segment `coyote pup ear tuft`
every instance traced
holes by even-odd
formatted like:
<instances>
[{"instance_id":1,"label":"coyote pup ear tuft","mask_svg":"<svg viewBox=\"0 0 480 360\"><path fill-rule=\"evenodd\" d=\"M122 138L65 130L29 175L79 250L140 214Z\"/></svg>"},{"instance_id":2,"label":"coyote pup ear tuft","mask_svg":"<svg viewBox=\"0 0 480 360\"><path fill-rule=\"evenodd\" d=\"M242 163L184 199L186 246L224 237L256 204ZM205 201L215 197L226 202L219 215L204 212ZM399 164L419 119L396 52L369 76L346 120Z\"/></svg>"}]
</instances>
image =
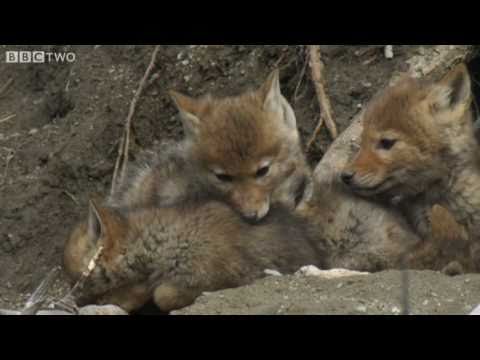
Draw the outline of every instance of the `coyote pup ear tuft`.
<instances>
[{"instance_id":1,"label":"coyote pup ear tuft","mask_svg":"<svg viewBox=\"0 0 480 360\"><path fill-rule=\"evenodd\" d=\"M263 85L260 87L259 92L260 99L263 105L264 110L280 114L282 114L284 121L288 128L296 132L297 130L296 116L292 108L281 92L279 76L279 70L275 69L269 76Z\"/></svg>"},{"instance_id":2,"label":"coyote pup ear tuft","mask_svg":"<svg viewBox=\"0 0 480 360\"><path fill-rule=\"evenodd\" d=\"M115 248L122 240L128 229L128 223L126 219L123 215L114 209L100 205L98 200L92 197L89 202L88 221L87 225L89 240L96 246L101 238L102 245L109 249Z\"/></svg>"},{"instance_id":3,"label":"coyote pup ear tuft","mask_svg":"<svg viewBox=\"0 0 480 360\"><path fill-rule=\"evenodd\" d=\"M282 111L282 97L279 78L279 70L275 69L268 77L264 83L259 90L264 110L275 112L279 112Z\"/></svg>"},{"instance_id":4,"label":"coyote pup ear tuft","mask_svg":"<svg viewBox=\"0 0 480 360\"><path fill-rule=\"evenodd\" d=\"M105 232L105 224L102 218L99 206L98 207L97 201L92 198L89 201L89 208L87 225L88 229L88 235L92 242L95 243L100 239Z\"/></svg>"},{"instance_id":5,"label":"coyote pup ear tuft","mask_svg":"<svg viewBox=\"0 0 480 360\"><path fill-rule=\"evenodd\" d=\"M198 100L188 96L182 94L174 90L170 90L169 94L176 106L179 111L181 119L185 132L187 136L191 135L195 135L199 132L200 120L197 114L199 106Z\"/></svg>"},{"instance_id":6,"label":"coyote pup ear tuft","mask_svg":"<svg viewBox=\"0 0 480 360\"><path fill-rule=\"evenodd\" d=\"M469 108L472 97L471 80L467 67L463 64L461 64L448 73L438 84L434 85L430 95L431 100L438 111L455 111L459 110L464 111Z\"/></svg>"}]
</instances>

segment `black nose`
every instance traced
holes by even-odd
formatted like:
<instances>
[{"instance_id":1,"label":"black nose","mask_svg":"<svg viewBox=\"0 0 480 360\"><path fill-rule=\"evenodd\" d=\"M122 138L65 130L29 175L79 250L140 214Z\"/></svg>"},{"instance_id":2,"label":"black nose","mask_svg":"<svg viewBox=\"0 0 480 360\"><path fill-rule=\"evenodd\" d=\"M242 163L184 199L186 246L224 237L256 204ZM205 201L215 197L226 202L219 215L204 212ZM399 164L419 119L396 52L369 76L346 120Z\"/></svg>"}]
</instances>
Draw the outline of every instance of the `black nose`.
<instances>
[{"instance_id":1,"label":"black nose","mask_svg":"<svg viewBox=\"0 0 480 360\"><path fill-rule=\"evenodd\" d=\"M344 172L341 174L341 178L343 182L347 185L351 185L353 179L355 175L355 173L353 172Z\"/></svg>"}]
</instances>

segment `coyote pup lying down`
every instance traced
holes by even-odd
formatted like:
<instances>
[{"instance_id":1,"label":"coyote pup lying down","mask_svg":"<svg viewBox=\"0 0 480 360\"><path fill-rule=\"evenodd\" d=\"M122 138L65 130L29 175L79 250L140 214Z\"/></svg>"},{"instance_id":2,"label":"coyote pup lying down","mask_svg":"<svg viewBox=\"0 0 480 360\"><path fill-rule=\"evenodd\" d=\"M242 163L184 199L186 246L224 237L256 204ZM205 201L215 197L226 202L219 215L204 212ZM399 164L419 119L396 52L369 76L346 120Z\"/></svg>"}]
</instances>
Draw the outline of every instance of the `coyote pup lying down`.
<instances>
[{"instance_id":1,"label":"coyote pup lying down","mask_svg":"<svg viewBox=\"0 0 480 360\"><path fill-rule=\"evenodd\" d=\"M293 273L305 265L315 265L323 269L323 251L308 235L304 221L275 206L263 221L255 225L246 223L227 205L214 201L192 202L170 207L122 210L100 205L91 200L87 221L77 226L66 245L64 256L65 269L73 281L78 279L87 266L99 246L103 246L103 251L93 272L86 282L79 300L81 305L90 302L115 304L127 311L137 310L152 298L161 311L167 312L190 305L202 292L242 286L264 276L267 269L276 270L282 273Z\"/></svg>"}]
</instances>

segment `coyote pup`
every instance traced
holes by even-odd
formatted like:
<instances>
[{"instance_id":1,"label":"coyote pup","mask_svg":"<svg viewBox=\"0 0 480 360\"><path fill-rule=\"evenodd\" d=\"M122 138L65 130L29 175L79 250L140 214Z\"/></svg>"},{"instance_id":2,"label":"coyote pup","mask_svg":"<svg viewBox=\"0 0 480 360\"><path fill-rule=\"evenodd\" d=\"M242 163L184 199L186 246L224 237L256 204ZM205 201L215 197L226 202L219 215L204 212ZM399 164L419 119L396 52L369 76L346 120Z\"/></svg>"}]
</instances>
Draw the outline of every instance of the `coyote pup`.
<instances>
[{"instance_id":1,"label":"coyote pup","mask_svg":"<svg viewBox=\"0 0 480 360\"><path fill-rule=\"evenodd\" d=\"M158 157L143 169L135 170L131 178L109 202L115 206L125 206L166 205L178 203L206 194L229 205L247 220L257 223L267 215L272 204L279 203L293 209L309 187L311 174L302 149L294 112L280 90L279 73L276 69L261 87L233 97L217 98L209 95L196 99L172 91L171 95L179 111L186 138L179 144L165 146L157 151Z\"/></svg>"},{"instance_id":2,"label":"coyote pup","mask_svg":"<svg viewBox=\"0 0 480 360\"><path fill-rule=\"evenodd\" d=\"M127 311L137 310L152 298L161 311L167 312L187 306L193 302L202 292L242 286L264 276L267 269L276 270L282 273L291 273L306 265L323 266L323 249L308 237L304 221L275 206L261 223L254 225L246 223L227 205L214 201L192 202L170 207L123 210L98 205L91 200L88 220L75 228L65 247L64 264L68 275L75 281L87 267L98 247L103 245L103 250L94 270L86 282L79 300L80 305L90 301L119 305Z\"/></svg>"},{"instance_id":3,"label":"coyote pup","mask_svg":"<svg viewBox=\"0 0 480 360\"><path fill-rule=\"evenodd\" d=\"M450 254L456 260L456 256L463 257L463 266L470 271L480 270L479 232L480 228L480 180L479 145L475 138L471 104L472 100L471 81L465 64L454 69L438 83L423 84L416 80L407 78L386 91L371 103L365 114L361 146L357 155L341 174L342 181L357 194L368 197L378 197L398 205L402 209L410 223L424 239L432 238L435 243L441 237L440 243L445 241L458 250ZM452 224L449 231L438 231L445 223Z\"/></svg>"}]
</instances>

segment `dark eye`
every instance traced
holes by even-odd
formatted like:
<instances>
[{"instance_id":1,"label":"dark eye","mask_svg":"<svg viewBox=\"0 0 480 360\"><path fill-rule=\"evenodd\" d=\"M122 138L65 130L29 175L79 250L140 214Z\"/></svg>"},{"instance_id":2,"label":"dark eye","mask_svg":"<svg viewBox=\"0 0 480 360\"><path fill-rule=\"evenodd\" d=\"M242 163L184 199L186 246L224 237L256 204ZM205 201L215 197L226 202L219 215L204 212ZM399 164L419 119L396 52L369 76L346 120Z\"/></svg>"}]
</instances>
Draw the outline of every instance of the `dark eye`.
<instances>
[{"instance_id":1,"label":"dark eye","mask_svg":"<svg viewBox=\"0 0 480 360\"><path fill-rule=\"evenodd\" d=\"M222 174L215 174L218 180L220 180L222 182L231 182L233 181L233 177L228 175Z\"/></svg>"},{"instance_id":2,"label":"dark eye","mask_svg":"<svg viewBox=\"0 0 480 360\"><path fill-rule=\"evenodd\" d=\"M386 150L389 150L393 148L397 141L398 140L386 139L381 139L379 143L379 148Z\"/></svg>"},{"instance_id":3,"label":"dark eye","mask_svg":"<svg viewBox=\"0 0 480 360\"><path fill-rule=\"evenodd\" d=\"M256 174L256 177L259 178L263 177L267 175L269 171L269 167L267 166L265 167L263 167L258 170Z\"/></svg>"}]
</instances>

